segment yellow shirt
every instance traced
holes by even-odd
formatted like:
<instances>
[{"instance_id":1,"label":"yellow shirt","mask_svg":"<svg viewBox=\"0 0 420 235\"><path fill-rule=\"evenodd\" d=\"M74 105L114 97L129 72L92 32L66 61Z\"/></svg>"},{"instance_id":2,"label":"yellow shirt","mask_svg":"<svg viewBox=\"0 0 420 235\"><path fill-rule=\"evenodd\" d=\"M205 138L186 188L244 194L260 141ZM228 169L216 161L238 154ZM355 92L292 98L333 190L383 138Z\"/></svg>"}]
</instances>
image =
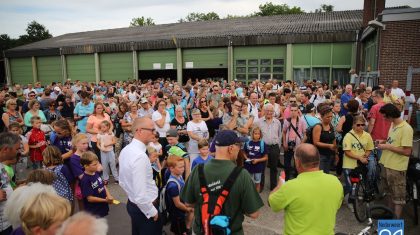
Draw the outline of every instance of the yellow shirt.
<instances>
[{"instance_id":1,"label":"yellow shirt","mask_svg":"<svg viewBox=\"0 0 420 235\"><path fill-rule=\"evenodd\" d=\"M397 96L391 93L390 95L387 95L385 92L384 95L383 101L386 103L395 103L398 98Z\"/></svg>"},{"instance_id":2,"label":"yellow shirt","mask_svg":"<svg viewBox=\"0 0 420 235\"><path fill-rule=\"evenodd\" d=\"M343 150L349 150L354 154L358 156L364 155L366 151L373 150L374 146L372 138L370 134L364 131L363 132L361 136L357 135L354 131L355 130L351 130L350 132L346 134L343 140ZM343 168L348 169L353 169L357 167L357 160L346 155L344 155L343 162ZM363 147L359 144L362 143ZM356 135L357 139L354 137ZM352 133L353 135L349 134Z\"/></svg>"},{"instance_id":3,"label":"yellow shirt","mask_svg":"<svg viewBox=\"0 0 420 235\"><path fill-rule=\"evenodd\" d=\"M386 142L388 144L390 144L396 147L412 147L413 143L413 130L411 126L405 121L396 126L392 125L388 133L388 138ZM380 162L382 164L387 168L399 171L406 171L408 166L409 157L387 150L383 150Z\"/></svg>"}]
</instances>

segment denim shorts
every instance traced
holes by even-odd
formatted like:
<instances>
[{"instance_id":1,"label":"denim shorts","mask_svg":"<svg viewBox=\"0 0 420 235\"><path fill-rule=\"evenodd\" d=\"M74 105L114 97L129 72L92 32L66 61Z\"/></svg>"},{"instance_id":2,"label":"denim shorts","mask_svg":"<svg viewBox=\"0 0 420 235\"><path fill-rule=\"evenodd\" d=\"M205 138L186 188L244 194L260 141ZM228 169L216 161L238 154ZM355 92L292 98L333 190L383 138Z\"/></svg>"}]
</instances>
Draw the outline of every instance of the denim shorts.
<instances>
[{"instance_id":1,"label":"denim shorts","mask_svg":"<svg viewBox=\"0 0 420 235\"><path fill-rule=\"evenodd\" d=\"M261 183L262 173L252 173L251 175L254 182L255 183Z\"/></svg>"}]
</instances>

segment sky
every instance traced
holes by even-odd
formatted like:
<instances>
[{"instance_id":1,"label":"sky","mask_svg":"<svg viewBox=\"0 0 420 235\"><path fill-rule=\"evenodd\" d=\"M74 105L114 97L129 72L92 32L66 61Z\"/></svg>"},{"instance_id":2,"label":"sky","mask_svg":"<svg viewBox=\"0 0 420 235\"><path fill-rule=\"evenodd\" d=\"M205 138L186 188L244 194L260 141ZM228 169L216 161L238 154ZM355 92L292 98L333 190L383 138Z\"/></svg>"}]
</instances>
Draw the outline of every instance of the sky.
<instances>
[{"instance_id":1,"label":"sky","mask_svg":"<svg viewBox=\"0 0 420 235\"><path fill-rule=\"evenodd\" d=\"M128 27L132 18L137 17L151 17L156 24L174 23L183 18L191 12L216 12L220 17L224 17L228 15L246 15L258 11L258 6L271 0L206 0L104 0L0 0L0 34L7 34L12 38L17 38L21 35L26 34L25 30L29 22L34 20L46 27L53 36L57 36L68 33L106 29ZM329 4L334 5L334 11L359 9L363 9L363 0L284 0L280 1L272 0L273 4L286 4L301 7L304 11L309 12L319 8L321 4ZM420 0L389 0L385 2L387 7L406 5L413 7L420 7Z\"/></svg>"}]
</instances>

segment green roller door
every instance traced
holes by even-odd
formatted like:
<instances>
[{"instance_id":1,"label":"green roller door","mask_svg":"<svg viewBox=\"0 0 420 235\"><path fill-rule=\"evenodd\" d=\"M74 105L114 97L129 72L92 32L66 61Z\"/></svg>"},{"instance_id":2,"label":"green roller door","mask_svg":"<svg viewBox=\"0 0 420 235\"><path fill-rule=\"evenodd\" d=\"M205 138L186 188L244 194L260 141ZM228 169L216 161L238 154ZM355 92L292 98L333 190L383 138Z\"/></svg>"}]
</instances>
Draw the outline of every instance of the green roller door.
<instances>
[{"instance_id":1,"label":"green roller door","mask_svg":"<svg viewBox=\"0 0 420 235\"><path fill-rule=\"evenodd\" d=\"M132 53L128 52L129 53L108 53L100 54L99 56L100 68L100 72L101 80L110 81L114 81L118 80L120 81L130 79L132 79L133 75L133 58Z\"/></svg>"},{"instance_id":2,"label":"green roller door","mask_svg":"<svg viewBox=\"0 0 420 235\"><path fill-rule=\"evenodd\" d=\"M296 44L292 46L293 54L293 66L310 66L311 64L311 45L309 44Z\"/></svg>"},{"instance_id":3,"label":"green roller door","mask_svg":"<svg viewBox=\"0 0 420 235\"><path fill-rule=\"evenodd\" d=\"M62 75L61 60L60 56L50 56L46 57L37 57L37 65L38 79L41 83L45 85L50 84L53 82L62 81Z\"/></svg>"},{"instance_id":4,"label":"green roller door","mask_svg":"<svg viewBox=\"0 0 420 235\"><path fill-rule=\"evenodd\" d=\"M198 49L187 49L183 50L183 68L191 68L195 69L206 68L227 68L228 58L227 48L202 48ZM186 66L186 62L187 63L193 67ZM193 62L191 63L188 62Z\"/></svg>"},{"instance_id":5,"label":"green roller door","mask_svg":"<svg viewBox=\"0 0 420 235\"><path fill-rule=\"evenodd\" d=\"M312 47L312 65L315 66L330 67L331 61L331 44L329 43L323 43L321 44L313 44Z\"/></svg>"},{"instance_id":6,"label":"green roller door","mask_svg":"<svg viewBox=\"0 0 420 235\"><path fill-rule=\"evenodd\" d=\"M94 55L92 54L88 54L86 55L70 55L66 56L67 68L67 77L73 80L73 81L78 80L83 81L94 82L96 81L95 74L95 64Z\"/></svg>"},{"instance_id":7,"label":"green roller door","mask_svg":"<svg viewBox=\"0 0 420 235\"><path fill-rule=\"evenodd\" d=\"M11 75L12 83L17 84L26 85L29 83L33 83L32 64L32 58L12 58L10 59L10 63Z\"/></svg>"},{"instance_id":8,"label":"green roller door","mask_svg":"<svg viewBox=\"0 0 420 235\"><path fill-rule=\"evenodd\" d=\"M138 53L138 62L139 70L146 70L159 69L153 65L157 66L158 63L161 69L166 69L167 66L172 66L172 68L176 70L177 62L176 50L156 50L154 51L142 51Z\"/></svg>"},{"instance_id":9,"label":"green roller door","mask_svg":"<svg viewBox=\"0 0 420 235\"><path fill-rule=\"evenodd\" d=\"M333 44L333 56L332 61L334 66L349 66L351 65L352 53L352 44L350 43L335 43L337 44Z\"/></svg>"}]
</instances>

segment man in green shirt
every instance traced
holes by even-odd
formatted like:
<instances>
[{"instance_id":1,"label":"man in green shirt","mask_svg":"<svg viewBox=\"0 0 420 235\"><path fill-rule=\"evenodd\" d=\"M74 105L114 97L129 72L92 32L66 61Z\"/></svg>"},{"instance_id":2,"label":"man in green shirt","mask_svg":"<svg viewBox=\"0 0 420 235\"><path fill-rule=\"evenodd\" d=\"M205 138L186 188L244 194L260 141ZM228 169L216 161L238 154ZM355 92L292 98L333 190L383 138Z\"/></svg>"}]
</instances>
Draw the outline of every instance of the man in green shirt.
<instances>
[{"instance_id":1,"label":"man in green shirt","mask_svg":"<svg viewBox=\"0 0 420 235\"><path fill-rule=\"evenodd\" d=\"M285 219L284 234L315 235L334 234L334 229L336 218L336 214L341 205L343 198L343 187L337 178L332 175L326 174L319 170L319 153L314 145L302 143L295 149L295 157L296 167L299 174L296 179L290 180L285 183L280 179L278 185L269 195L269 202L273 211L277 212L283 209L285 210Z\"/></svg>"},{"instance_id":2,"label":"man in green shirt","mask_svg":"<svg viewBox=\"0 0 420 235\"><path fill-rule=\"evenodd\" d=\"M259 209L264 205L259 195L249 174L246 170L241 170L239 176L237 177L223 206L222 214L231 217L230 226L233 235L240 234L244 234L242 224L245 215L255 219L259 216ZM241 143L246 141L248 138L239 138L233 130L223 130L217 135L215 140L216 150L215 159L212 159L204 165L204 174L211 197L219 195L220 190L230 174L236 166L235 163L238 153L242 145ZM201 218L201 210L203 199L200 193L200 187L198 167L194 167L181 193L181 198L187 205L194 208L194 218L193 229L194 233L198 235L203 234Z\"/></svg>"}]
</instances>

